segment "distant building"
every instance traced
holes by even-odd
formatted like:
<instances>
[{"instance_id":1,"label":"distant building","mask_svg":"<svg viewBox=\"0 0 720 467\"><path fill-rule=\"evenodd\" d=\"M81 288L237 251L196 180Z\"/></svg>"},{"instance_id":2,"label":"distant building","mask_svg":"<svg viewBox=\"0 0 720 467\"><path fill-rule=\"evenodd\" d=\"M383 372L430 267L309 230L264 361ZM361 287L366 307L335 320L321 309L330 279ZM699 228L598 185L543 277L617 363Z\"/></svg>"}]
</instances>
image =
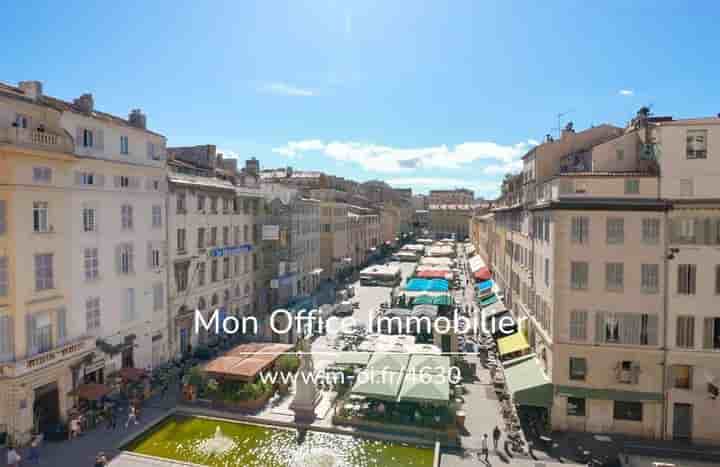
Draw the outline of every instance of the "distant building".
<instances>
[{"instance_id":1,"label":"distant building","mask_svg":"<svg viewBox=\"0 0 720 467\"><path fill-rule=\"evenodd\" d=\"M428 198L428 205L472 205L474 202L474 193L472 190L461 188L450 190L430 190Z\"/></svg>"}]
</instances>

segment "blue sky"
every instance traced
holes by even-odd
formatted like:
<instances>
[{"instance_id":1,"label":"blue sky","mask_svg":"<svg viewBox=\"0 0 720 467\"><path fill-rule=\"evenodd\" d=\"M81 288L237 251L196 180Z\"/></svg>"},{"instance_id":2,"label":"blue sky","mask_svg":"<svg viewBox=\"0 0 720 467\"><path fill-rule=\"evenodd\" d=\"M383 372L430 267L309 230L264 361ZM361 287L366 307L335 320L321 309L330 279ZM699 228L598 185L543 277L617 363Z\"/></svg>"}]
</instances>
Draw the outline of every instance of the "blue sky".
<instances>
[{"instance_id":1,"label":"blue sky","mask_svg":"<svg viewBox=\"0 0 720 467\"><path fill-rule=\"evenodd\" d=\"M0 63L0 80L11 83L26 79L41 79L48 94L67 99L92 91L98 109L122 115L135 106L145 109L150 127L166 135L170 145L212 144L241 158L257 156L264 167L289 166L321 170L360 180L381 179L420 191L438 187L468 186L482 195L493 196L504 171L517 167L519 158L533 142L556 129L558 112L566 112L577 128L607 122L623 125L641 105L651 104L655 113L679 116L705 116L719 113L719 2L633 2L439 1L272 1L176 2L11 2L2 7L5 45Z\"/></svg>"}]
</instances>

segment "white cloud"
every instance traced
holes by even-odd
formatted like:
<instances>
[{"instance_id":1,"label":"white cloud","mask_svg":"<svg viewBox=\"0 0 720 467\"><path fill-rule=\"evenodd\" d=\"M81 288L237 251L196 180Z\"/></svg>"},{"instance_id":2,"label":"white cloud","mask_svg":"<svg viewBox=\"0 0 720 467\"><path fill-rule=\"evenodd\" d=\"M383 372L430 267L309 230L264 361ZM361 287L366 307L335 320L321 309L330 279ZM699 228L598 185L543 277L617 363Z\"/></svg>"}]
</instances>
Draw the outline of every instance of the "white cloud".
<instances>
[{"instance_id":1,"label":"white cloud","mask_svg":"<svg viewBox=\"0 0 720 467\"><path fill-rule=\"evenodd\" d=\"M294 158L305 152L316 152L339 161L353 162L361 166L366 170L377 172L400 172L415 169L458 169L462 166L478 160L495 160L506 166L517 161L534 144L529 141L511 145L501 145L494 142L465 142L451 148L446 145L412 148L400 148L369 143L346 141L325 142L316 139L312 140L291 141L282 147L272 148L273 152Z\"/></svg>"},{"instance_id":2,"label":"white cloud","mask_svg":"<svg viewBox=\"0 0 720 467\"><path fill-rule=\"evenodd\" d=\"M225 158L232 158L239 159L241 155L237 152L230 149L218 148L217 149L217 153L219 154L223 154L224 159Z\"/></svg>"},{"instance_id":3,"label":"white cloud","mask_svg":"<svg viewBox=\"0 0 720 467\"><path fill-rule=\"evenodd\" d=\"M298 97L310 97L318 95L314 90L299 87L283 82L273 82L271 83L267 83L257 88L260 92L279 95Z\"/></svg>"},{"instance_id":4,"label":"white cloud","mask_svg":"<svg viewBox=\"0 0 720 467\"><path fill-rule=\"evenodd\" d=\"M621 89L618 93L619 95L624 96L632 96L634 95L634 91L630 89Z\"/></svg>"},{"instance_id":5,"label":"white cloud","mask_svg":"<svg viewBox=\"0 0 720 467\"><path fill-rule=\"evenodd\" d=\"M523 165L521 160L516 160L503 164L494 164L487 166L483 168L483 173L490 175L503 175L511 172L515 173L521 171Z\"/></svg>"}]
</instances>

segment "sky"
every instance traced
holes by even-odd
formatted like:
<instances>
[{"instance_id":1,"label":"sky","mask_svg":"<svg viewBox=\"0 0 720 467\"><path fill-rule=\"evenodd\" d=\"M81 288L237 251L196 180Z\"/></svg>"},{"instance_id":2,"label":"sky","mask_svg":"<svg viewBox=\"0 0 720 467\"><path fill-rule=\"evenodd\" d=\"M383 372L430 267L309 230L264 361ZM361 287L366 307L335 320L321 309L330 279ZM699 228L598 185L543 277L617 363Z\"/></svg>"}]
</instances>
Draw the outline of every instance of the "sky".
<instances>
[{"instance_id":1,"label":"sky","mask_svg":"<svg viewBox=\"0 0 720 467\"><path fill-rule=\"evenodd\" d=\"M650 105L654 114L681 117L717 115L720 111L719 2L607 1L603 2L442 0L290 1L83 1L11 2L3 6L3 51L0 61L0 81L15 84L21 80L42 80L45 93L68 100L91 91L98 109L125 117L131 108L143 108L150 128L167 136L169 146L215 144L220 152L242 159L257 156L263 168L290 166L300 169L319 170L360 181L378 179L422 193L434 188L468 187L484 198L496 196L503 173L519 169L521 156L548 133L557 134L557 126L573 120L576 130L606 122L624 126L640 106Z\"/></svg>"}]
</instances>

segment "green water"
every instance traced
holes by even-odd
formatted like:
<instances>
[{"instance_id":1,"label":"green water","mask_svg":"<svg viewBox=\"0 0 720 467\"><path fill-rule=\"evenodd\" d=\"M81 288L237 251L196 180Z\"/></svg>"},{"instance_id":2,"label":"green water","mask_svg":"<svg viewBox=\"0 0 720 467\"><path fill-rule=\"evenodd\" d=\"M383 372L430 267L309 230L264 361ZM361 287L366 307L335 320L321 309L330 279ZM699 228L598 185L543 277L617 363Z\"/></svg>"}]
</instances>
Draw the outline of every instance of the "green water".
<instances>
[{"instance_id":1,"label":"green water","mask_svg":"<svg viewBox=\"0 0 720 467\"><path fill-rule=\"evenodd\" d=\"M298 444L297 431L192 417L171 417L129 446L127 450L142 454L217 467L241 466L246 467L376 467L380 466L401 467L431 467L433 460L433 449L364 439L351 436L308 431L303 442ZM223 436L235 443L230 449L220 454L209 452L205 449L208 441L212 444L218 425Z\"/></svg>"}]
</instances>

